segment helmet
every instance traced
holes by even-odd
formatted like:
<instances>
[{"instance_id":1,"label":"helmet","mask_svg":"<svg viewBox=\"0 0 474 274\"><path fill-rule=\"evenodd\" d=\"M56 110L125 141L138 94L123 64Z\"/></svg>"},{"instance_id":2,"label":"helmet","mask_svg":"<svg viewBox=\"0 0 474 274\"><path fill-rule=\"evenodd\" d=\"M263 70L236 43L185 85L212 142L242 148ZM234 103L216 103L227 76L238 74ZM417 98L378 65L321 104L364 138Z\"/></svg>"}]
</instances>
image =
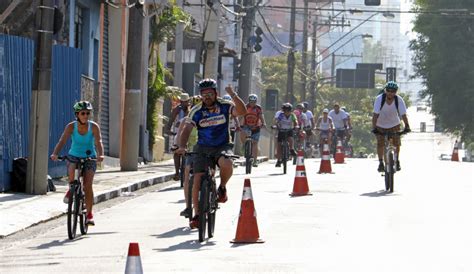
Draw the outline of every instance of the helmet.
<instances>
[{"instance_id":1,"label":"helmet","mask_svg":"<svg viewBox=\"0 0 474 274\"><path fill-rule=\"evenodd\" d=\"M397 83L393 81L390 81L386 83L385 88L385 89L389 89L398 90L398 85Z\"/></svg>"},{"instance_id":2,"label":"helmet","mask_svg":"<svg viewBox=\"0 0 474 274\"><path fill-rule=\"evenodd\" d=\"M227 94L223 96L222 99L229 101L233 100L232 99L230 95Z\"/></svg>"},{"instance_id":3,"label":"helmet","mask_svg":"<svg viewBox=\"0 0 474 274\"><path fill-rule=\"evenodd\" d=\"M93 109L92 104L90 102L86 101L79 101L74 104L73 108L76 113L81 111L82 110L87 110L92 111Z\"/></svg>"},{"instance_id":4,"label":"helmet","mask_svg":"<svg viewBox=\"0 0 474 274\"><path fill-rule=\"evenodd\" d=\"M305 101L306 102L302 102L302 103L305 109L306 108L307 109L309 105L309 103Z\"/></svg>"},{"instance_id":5,"label":"helmet","mask_svg":"<svg viewBox=\"0 0 474 274\"><path fill-rule=\"evenodd\" d=\"M208 78L201 80L198 85L200 91L205 89L209 89L210 88L216 90L217 88L217 83L214 79Z\"/></svg>"},{"instance_id":6,"label":"helmet","mask_svg":"<svg viewBox=\"0 0 474 274\"><path fill-rule=\"evenodd\" d=\"M293 107L290 103L284 103L282 106L282 110L285 111L292 111Z\"/></svg>"},{"instance_id":7,"label":"helmet","mask_svg":"<svg viewBox=\"0 0 474 274\"><path fill-rule=\"evenodd\" d=\"M303 109L304 107L305 106L301 103L300 103L296 105L296 108L299 109Z\"/></svg>"},{"instance_id":8,"label":"helmet","mask_svg":"<svg viewBox=\"0 0 474 274\"><path fill-rule=\"evenodd\" d=\"M255 94L250 94L248 97L248 101L251 102L257 102L258 98L259 97Z\"/></svg>"},{"instance_id":9,"label":"helmet","mask_svg":"<svg viewBox=\"0 0 474 274\"><path fill-rule=\"evenodd\" d=\"M324 110L323 108L323 113L328 113L329 111L326 107Z\"/></svg>"},{"instance_id":10,"label":"helmet","mask_svg":"<svg viewBox=\"0 0 474 274\"><path fill-rule=\"evenodd\" d=\"M192 104L193 106L200 103L201 101L201 97L200 95L196 95L192 97Z\"/></svg>"},{"instance_id":11,"label":"helmet","mask_svg":"<svg viewBox=\"0 0 474 274\"><path fill-rule=\"evenodd\" d=\"M342 106L341 109L342 110L345 112L347 112L347 110L345 106Z\"/></svg>"}]
</instances>

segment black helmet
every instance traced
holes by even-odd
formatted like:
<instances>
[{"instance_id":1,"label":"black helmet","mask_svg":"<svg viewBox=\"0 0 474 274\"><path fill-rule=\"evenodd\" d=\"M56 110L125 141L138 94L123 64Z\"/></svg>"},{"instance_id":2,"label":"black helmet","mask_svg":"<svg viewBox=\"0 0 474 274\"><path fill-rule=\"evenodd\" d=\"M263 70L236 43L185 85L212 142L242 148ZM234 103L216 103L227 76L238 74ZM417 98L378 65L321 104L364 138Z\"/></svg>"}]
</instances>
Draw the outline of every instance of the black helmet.
<instances>
[{"instance_id":1,"label":"black helmet","mask_svg":"<svg viewBox=\"0 0 474 274\"><path fill-rule=\"evenodd\" d=\"M200 92L202 90L211 88L215 90L217 89L217 83L214 79L208 78L201 80L198 84Z\"/></svg>"},{"instance_id":2,"label":"black helmet","mask_svg":"<svg viewBox=\"0 0 474 274\"><path fill-rule=\"evenodd\" d=\"M282 106L282 110L285 111L292 111L293 107L292 104L288 103L284 103Z\"/></svg>"}]
</instances>

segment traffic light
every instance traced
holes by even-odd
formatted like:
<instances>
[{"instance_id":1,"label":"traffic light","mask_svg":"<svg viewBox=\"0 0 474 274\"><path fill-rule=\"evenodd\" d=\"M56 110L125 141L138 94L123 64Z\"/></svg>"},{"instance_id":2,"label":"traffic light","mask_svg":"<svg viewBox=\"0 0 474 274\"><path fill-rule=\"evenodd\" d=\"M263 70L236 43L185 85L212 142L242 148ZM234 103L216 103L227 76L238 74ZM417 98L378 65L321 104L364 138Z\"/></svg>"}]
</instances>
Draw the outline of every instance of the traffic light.
<instances>
[{"instance_id":1,"label":"traffic light","mask_svg":"<svg viewBox=\"0 0 474 274\"><path fill-rule=\"evenodd\" d=\"M365 5L368 6L380 6L381 2L381 0L365 0Z\"/></svg>"},{"instance_id":2,"label":"traffic light","mask_svg":"<svg viewBox=\"0 0 474 274\"><path fill-rule=\"evenodd\" d=\"M238 81L238 80L240 76L240 70L241 60L236 57L234 57L233 60L233 81Z\"/></svg>"},{"instance_id":3,"label":"traffic light","mask_svg":"<svg viewBox=\"0 0 474 274\"><path fill-rule=\"evenodd\" d=\"M386 70L386 79L387 83L389 81L396 81L396 68L394 67L387 67Z\"/></svg>"},{"instance_id":4,"label":"traffic light","mask_svg":"<svg viewBox=\"0 0 474 274\"><path fill-rule=\"evenodd\" d=\"M262 50L262 46L259 44L261 44L263 40L261 36L263 33L262 29L259 27L258 26L255 30L256 37L255 42L254 48L255 52L260 52L258 51Z\"/></svg>"}]
</instances>

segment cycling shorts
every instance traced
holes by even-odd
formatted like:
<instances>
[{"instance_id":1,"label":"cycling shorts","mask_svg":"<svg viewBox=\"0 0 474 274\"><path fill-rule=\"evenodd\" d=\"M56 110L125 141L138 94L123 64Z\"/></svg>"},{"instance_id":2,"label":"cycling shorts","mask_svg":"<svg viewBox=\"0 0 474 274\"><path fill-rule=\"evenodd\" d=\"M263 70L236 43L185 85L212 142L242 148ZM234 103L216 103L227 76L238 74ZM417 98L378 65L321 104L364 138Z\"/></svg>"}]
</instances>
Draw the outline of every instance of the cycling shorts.
<instances>
[{"instance_id":1,"label":"cycling shorts","mask_svg":"<svg viewBox=\"0 0 474 274\"><path fill-rule=\"evenodd\" d=\"M83 172L85 172L91 170L95 173L97 168L97 164L96 161L87 161L84 163ZM79 163L81 158L69 154L67 157L67 162L68 168L70 164L74 164Z\"/></svg>"},{"instance_id":2,"label":"cycling shorts","mask_svg":"<svg viewBox=\"0 0 474 274\"><path fill-rule=\"evenodd\" d=\"M377 126L377 130L381 133L395 133L400 131L400 125L397 125L397 126L390 128L386 129L378 127ZM377 147L379 148L383 148L385 144L385 139L383 135L378 134L376 135L377 141ZM399 135L397 135L392 137L393 139L393 145L396 146L400 146L401 144L401 140Z\"/></svg>"},{"instance_id":3,"label":"cycling shorts","mask_svg":"<svg viewBox=\"0 0 474 274\"><path fill-rule=\"evenodd\" d=\"M219 158L224 156L221 154L233 154L233 144L226 144L221 146L216 147L212 147L196 145L195 148L195 152L199 153L203 153L207 155L212 155L212 160L211 167L218 166L218 162ZM205 172L206 168L209 164L208 162L208 158L200 154L196 154L194 158L193 169L195 173Z\"/></svg>"},{"instance_id":4,"label":"cycling shorts","mask_svg":"<svg viewBox=\"0 0 474 274\"><path fill-rule=\"evenodd\" d=\"M252 129L250 126L243 126L242 129L246 134L246 135L250 135L252 139L253 140L258 142L260 137L260 128L257 128L253 130Z\"/></svg>"},{"instance_id":5,"label":"cycling shorts","mask_svg":"<svg viewBox=\"0 0 474 274\"><path fill-rule=\"evenodd\" d=\"M294 132L292 131L294 130L290 130L288 131L280 131L279 130L277 139L279 143L280 142L286 140L291 137L293 137Z\"/></svg>"}]
</instances>

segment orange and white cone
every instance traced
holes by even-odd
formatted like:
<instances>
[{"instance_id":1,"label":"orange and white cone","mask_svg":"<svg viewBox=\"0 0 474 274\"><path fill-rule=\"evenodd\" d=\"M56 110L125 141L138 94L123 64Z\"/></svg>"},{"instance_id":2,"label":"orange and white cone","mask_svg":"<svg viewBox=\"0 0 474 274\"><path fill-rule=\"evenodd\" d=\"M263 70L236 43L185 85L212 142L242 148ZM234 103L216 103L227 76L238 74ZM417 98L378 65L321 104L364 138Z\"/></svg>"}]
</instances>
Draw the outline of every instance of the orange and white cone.
<instances>
[{"instance_id":1,"label":"orange and white cone","mask_svg":"<svg viewBox=\"0 0 474 274\"><path fill-rule=\"evenodd\" d=\"M140 257L139 247L138 243L130 243L129 246L127 259L126 264L125 274L143 274L143 270Z\"/></svg>"},{"instance_id":2,"label":"orange and white cone","mask_svg":"<svg viewBox=\"0 0 474 274\"><path fill-rule=\"evenodd\" d=\"M345 155L343 151L342 150L342 145L341 140L338 140L337 146L336 147L336 151L334 161L335 164L340 164L344 163L344 159Z\"/></svg>"},{"instance_id":3,"label":"orange and white cone","mask_svg":"<svg viewBox=\"0 0 474 274\"><path fill-rule=\"evenodd\" d=\"M300 151L299 149L297 157L296 170L293 188L293 192L289 195L292 196L297 196L312 195L309 191L308 183L304 164L304 153L301 149Z\"/></svg>"},{"instance_id":4,"label":"orange and white cone","mask_svg":"<svg viewBox=\"0 0 474 274\"><path fill-rule=\"evenodd\" d=\"M458 149L458 145L457 140L454 145L453 153L452 154L451 161L459 161Z\"/></svg>"},{"instance_id":5,"label":"orange and white cone","mask_svg":"<svg viewBox=\"0 0 474 274\"><path fill-rule=\"evenodd\" d=\"M240 212L236 234L235 239L232 240L231 243L263 243L264 241L259 238L259 234L256 216L256 212L254 206L253 197L250 183L250 179L245 179L242 199Z\"/></svg>"},{"instance_id":6,"label":"orange and white cone","mask_svg":"<svg viewBox=\"0 0 474 274\"><path fill-rule=\"evenodd\" d=\"M329 146L328 144L324 144L323 147L323 152L321 160L319 174L324 173L333 173L332 171L330 159Z\"/></svg>"}]
</instances>

